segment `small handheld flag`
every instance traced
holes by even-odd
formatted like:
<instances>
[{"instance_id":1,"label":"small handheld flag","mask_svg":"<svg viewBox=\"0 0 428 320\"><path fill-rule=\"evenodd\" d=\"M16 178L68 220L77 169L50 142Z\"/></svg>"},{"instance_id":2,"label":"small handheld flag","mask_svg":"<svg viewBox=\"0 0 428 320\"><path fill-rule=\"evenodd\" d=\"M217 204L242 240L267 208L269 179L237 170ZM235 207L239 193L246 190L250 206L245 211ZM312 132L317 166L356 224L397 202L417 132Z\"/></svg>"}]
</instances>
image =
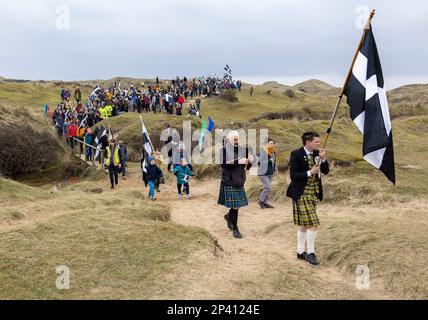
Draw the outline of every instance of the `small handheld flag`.
<instances>
[{"instance_id":1,"label":"small handheld flag","mask_svg":"<svg viewBox=\"0 0 428 320\"><path fill-rule=\"evenodd\" d=\"M212 131L214 128L215 124L213 120L212 121L211 117L208 117L209 122L208 127L208 131L211 132L212 132Z\"/></svg>"}]
</instances>

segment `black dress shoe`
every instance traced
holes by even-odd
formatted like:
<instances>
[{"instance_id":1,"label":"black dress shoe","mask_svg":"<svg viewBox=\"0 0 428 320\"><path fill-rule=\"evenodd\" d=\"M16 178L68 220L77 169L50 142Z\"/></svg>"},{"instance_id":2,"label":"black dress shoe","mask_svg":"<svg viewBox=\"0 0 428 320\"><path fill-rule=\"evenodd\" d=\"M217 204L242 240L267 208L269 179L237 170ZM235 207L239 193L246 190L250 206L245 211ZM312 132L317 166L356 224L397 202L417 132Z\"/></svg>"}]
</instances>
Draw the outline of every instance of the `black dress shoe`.
<instances>
[{"instance_id":1,"label":"black dress shoe","mask_svg":"<svg viewBox=\"0 0 428 320\"><path fill-rule=\"evenodd\" d=\"M229 213L228 213L224 215L224 219L226 220L228 228L231 230L233 230L233 226L230 220L230 218Z\"/></svg>"},{"instance_id":2,"label":"black dress shoe","mask_svg":"<svg viewBox=\"0 0 428 320\"><path fill-rule=\"evenodd\" d=\"M304 252L301 254L297 253L297 259L304 260L306 260L307 253L305 252Z\"/></svg>"},{"instance_id":3,"label":"black dress shoe","mask_svg":"<svg viewBox=\"0 0 428 320\"><path fill-rule=\"evenodd\" d=\"M233 230L233 236L236 238L241 238L243 237L238 228L237 228Z\"/></svg>"},{"instance_id":4,"label":"black dress shoe","mask_svg":"<svg viewBox=\"0 0 428 320\"><path fill-rule=\"evenodd\" d=\"M307 261L312 265L319 265L320 263L317 259L314 253L311 253L306 255L306 261Z\"/></svg>"},{"instance_id":5,"label":"black dress shoe","mask_svg":"<svg viewBox=\"0 0 428 320\"><path fill-rule=\"evenodd\" d=\"M258 203L261 209L265 209L266 208L265 203L261 202L263 201L258 201Z\"/></svg>"},{"instance_id":6,"label":"black dress shoe","mask_svg":"<svg viewBox=\"0 0 428 320\"><path fill-rule=\"evenodd\" d=\"M275 208L273 206L267 203L264 203L265 208Z\"/></svg>"}]
</instances>

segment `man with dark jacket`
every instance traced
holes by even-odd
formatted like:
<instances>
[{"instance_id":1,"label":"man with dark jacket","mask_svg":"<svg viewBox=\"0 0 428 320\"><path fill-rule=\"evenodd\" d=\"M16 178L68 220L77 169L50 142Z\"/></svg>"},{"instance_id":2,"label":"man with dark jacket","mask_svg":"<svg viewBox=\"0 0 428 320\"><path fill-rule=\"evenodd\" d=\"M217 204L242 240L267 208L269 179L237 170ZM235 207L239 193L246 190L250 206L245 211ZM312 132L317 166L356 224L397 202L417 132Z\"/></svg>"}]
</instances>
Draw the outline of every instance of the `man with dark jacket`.
<instances>
[{"instance_id":1,"label":"man with dark jacket","mask_svg":"<svg viewBox=\"0 0 428 320\"><path fill-rule=\"evenodd\" d=\"M326 151L320 148L320 142L319 135L315 132L305 132L302 136L303 146L299 149L292 151L290 158L290 174L291 182L287 190L287 196L292 198L294 224L298 226L297 237L297 258L308 261L311 265L320 265L315 255L315 241L318 227L320 223L316 211L317 202L323 200L323 191L321 177L321 173L325 174L329 174L329 164L326 157ZM305 250L305 242L307 245L307 253Z\"/></svg>"},{"instance_id":2,"label":"man with dark jacket","mask_svg":"<svg viewBox=\"0 0 428 320\"><path fill-rule=\"evenodd\" d=\"M229 208L229 211L224 217L227 223L228 228L233 231L233 236L236 238L243 238L238 228L238 212L239 208L249 205L244 187L247 172L246 171L250 169L253 158L249 153L247 148L245 148L239 145L239 133L236 131L230 131L226 142L220 151L221 177L222 175L218 203L219 204Z\"/></svg>"}]
</instances>

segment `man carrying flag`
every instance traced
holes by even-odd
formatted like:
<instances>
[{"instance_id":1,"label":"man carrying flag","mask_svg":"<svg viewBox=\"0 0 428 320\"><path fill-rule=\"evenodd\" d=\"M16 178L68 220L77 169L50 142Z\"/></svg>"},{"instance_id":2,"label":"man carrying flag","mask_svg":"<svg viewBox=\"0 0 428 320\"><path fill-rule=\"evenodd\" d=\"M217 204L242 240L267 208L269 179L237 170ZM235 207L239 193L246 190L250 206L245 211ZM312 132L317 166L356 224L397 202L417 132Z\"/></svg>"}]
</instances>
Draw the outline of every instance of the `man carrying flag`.
<instances>
[{"instance_id":1,"label":"man carrying flag","mask_svg":"<svg viewBox=\"0 0 428 320\"><path fill-rule=\"evenodd\" d=\"M318 227L320 223L316 211L317 202L323 200L323 189L321 179L321 173L325 174L329 174L329 165L326 156L325 150L319 148L320 144L319 135L315 132L305 132L302 136L302 142L303 146L299 149L292 151L290 158L290 175L291 181L287 191L287 196L292 198L293 208L293 216L294 224L298 227L297 234L297 258L308 262L313 265L320 265L315 253L315 241ZM305 250L305 244L307 244L307 250Z\"/></svg>"},{"instance_id":2,"label":"man carrying flag","mask_svg":"<svg viewBox=\"0 0 428 320\"><path fill-rule=\"evenodd\" d=\"M383 172L388 179L395 184L395 177L392 130L382 71L379 57L371 26L371 21L375 13L373 9L368 19L341 91L338 97L322 148L320 148L318 134L311 132L304 133L302 137L303 147L292 152L290 159L290 170L291 182L286 194L293 199L293 214L295 224L299 226L297 234L297 258L306 260L313 265L320 264L315 255L315 238L319 222L316 212L316 200L322 200L322 188L320 172L328 175L329 167L326 158L325 147L343 95L346 95L351 117L363 135L363 155L365 160ZM304 250L307 243L307 252Z\"/></svg>"}]
</instances>

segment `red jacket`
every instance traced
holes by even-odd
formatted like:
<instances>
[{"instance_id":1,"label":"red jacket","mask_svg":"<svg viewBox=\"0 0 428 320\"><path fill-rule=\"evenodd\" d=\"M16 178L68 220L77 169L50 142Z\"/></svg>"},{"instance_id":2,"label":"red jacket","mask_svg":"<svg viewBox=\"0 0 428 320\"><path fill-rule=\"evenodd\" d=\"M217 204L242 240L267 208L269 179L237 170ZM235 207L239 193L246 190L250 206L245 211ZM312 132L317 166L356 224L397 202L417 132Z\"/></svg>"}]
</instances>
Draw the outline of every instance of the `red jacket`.
<instances>
[{"instance_id":1,"label":"red jacket","mask_svg":"<svg viewBox=\"0 0 428 320\"><path fill-rule=\"evenodd\" d=\"M73 125L70 125L68 128L68 136L71 137L76 137L77 135L77 126Z\"/></svg>"},{"instance_id":2,"label":"red jacket","mask_svg":"<svg viewBox=\"0 0 428 320\"><path fill-rule=\"evenodd\" d=\"M79 111L83 109L83 106L80 102L75 109L77 112L81 112Z\"/></svg>"},{"instance_id":3,"label":"red jacket","mask_svg":"<svg viewBox=\"0 0 428 320\"><path fill-rule=\"evenodd\" d=\"M184 102L184 99L181 95L178 99L178 103L181 104L185 103Z\"/></svg>"}]
</instances>

